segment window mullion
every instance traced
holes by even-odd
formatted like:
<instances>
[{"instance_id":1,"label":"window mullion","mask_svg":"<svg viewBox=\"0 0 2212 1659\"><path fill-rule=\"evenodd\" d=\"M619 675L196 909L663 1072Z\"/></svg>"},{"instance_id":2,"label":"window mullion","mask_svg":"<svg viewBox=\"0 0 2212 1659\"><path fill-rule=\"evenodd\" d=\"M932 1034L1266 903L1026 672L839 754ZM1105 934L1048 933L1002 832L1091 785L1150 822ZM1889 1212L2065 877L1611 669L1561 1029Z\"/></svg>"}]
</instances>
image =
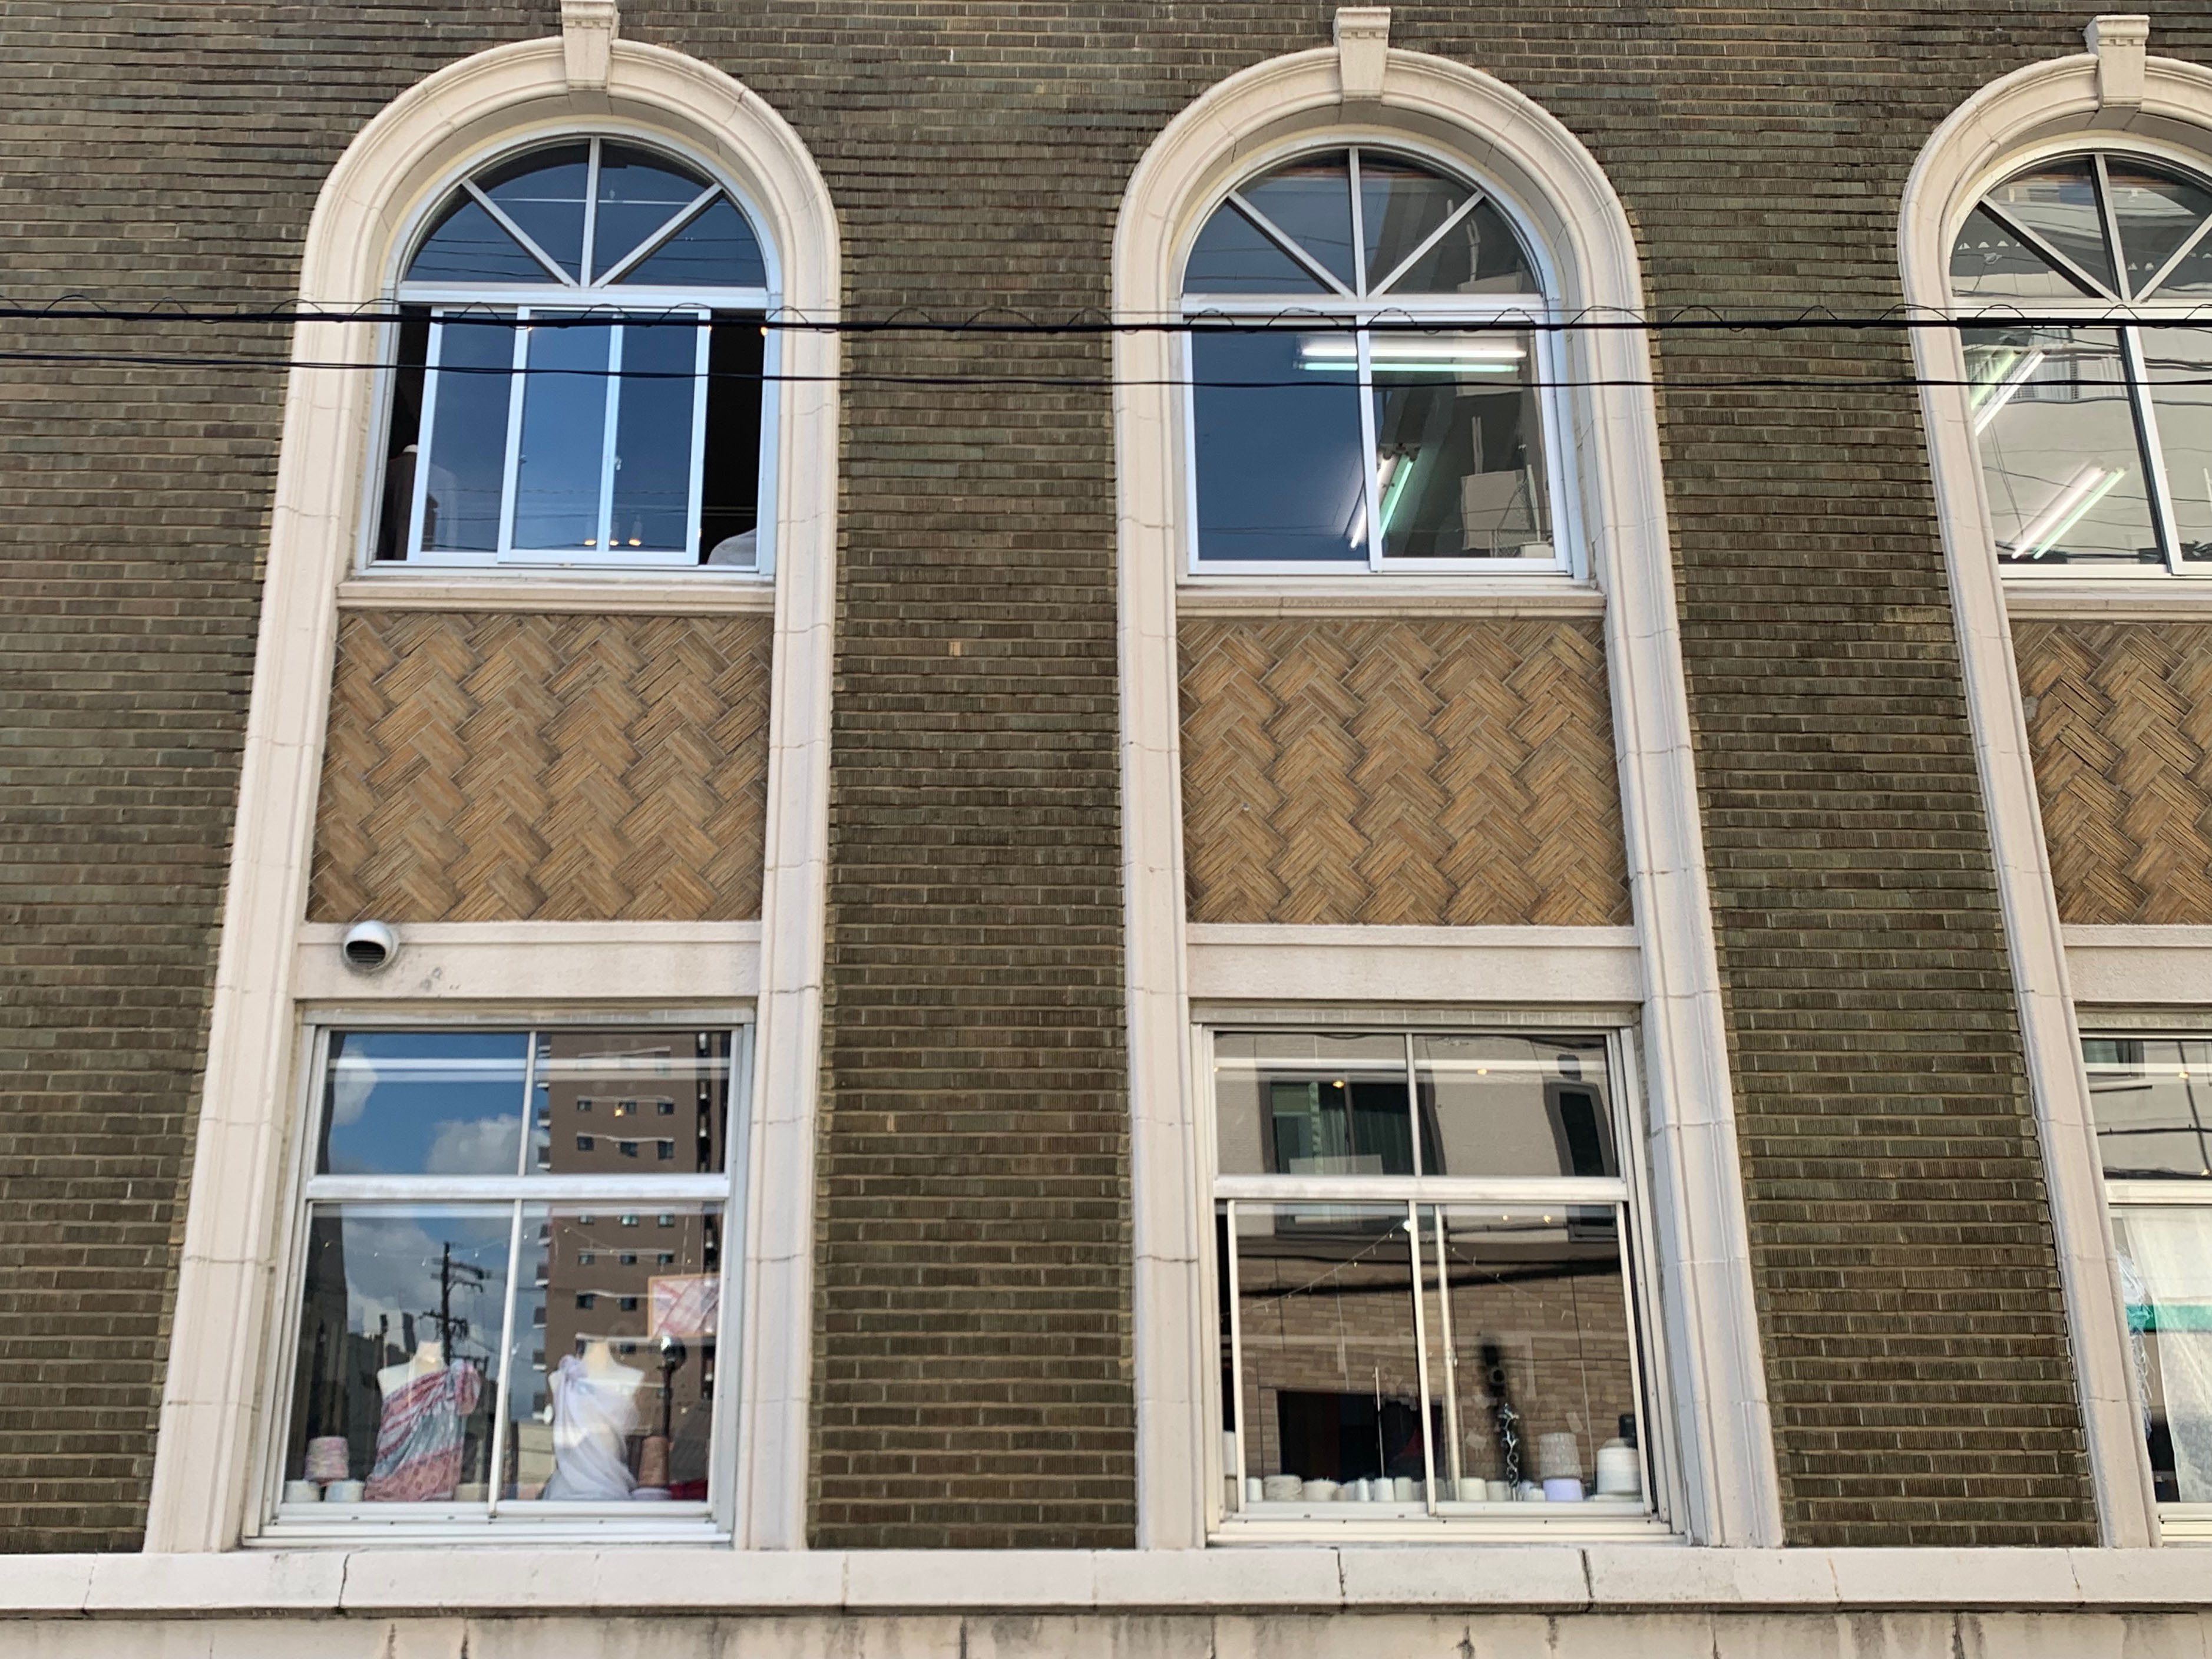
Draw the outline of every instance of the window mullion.
<instances>
[{"instance_id":1,"label":"window mullion","mask_svg":"<svg viewBox=\"0 0 2212 1659\"><path fill-rule=\"evenodd\" d=\"M687 550L691 563L697 564L709 550L701 547L703 499L703 465L714 320L711 312L696 313L698 325L696 330L690 476L689 479ZM766 498L756 489L756 567L759 565L759 506Z\"/></svg>"},{"instance_id":2,"label":"window mullion","mask_svg":"<svg viewBox=\"0 0 2212 1659\"><path fill-rule=\"evenodd\" d=\"M2130 398L2147 473L2147 494L2154 517L2154 527L2170 574L2180 575L2179 542L2148 378L2137 328L2128 325L2118 329L2124 368L2129 382Z\"/></svg>"},{"instance_id":3,"label":"window mullion","mask_svg":"<svg viewBox=\"0 0 2212 1659\"><path fill-rule=\"evenodd\" d=\"M589 143L586 185L585 210L580 260L579 279L586 286L594 285L596 218L599 202L602 139L594 137Z\"/></svg>"},{"instance_id":4,"label":"window mullion","mask_svg":"<svg viewBox=\"0 0 2212 1659\"><path fill-rule=\"evenodd\" d=\"M487 1482L488 1515L497 1516L513 1382L513 1335L515 1305L520 1293L519 1276L524 1203L518 1199L510 1207L510 1243L500 1346L496 1352L500 1374L495 1389L493 1431ZM523 1143L528 1144L526 1121Z\"/></svg>"},{"instance_id":5,"label":"window mullion","mask_svg":"<svg viewBox=\"0 0 2212 1659\"><path fill-rule=\"evenodd\" d=\"M528 307L518 307L514 317L508 416L495 560L504 560L512 555L520 447L526 383L530 334L527 320L532 313Z\"/></svg>"},{"instance_id":6,"label":"window mullion","mask_svg":"<svg viewBox=\"0 0 2212 1659\"><path fill-rule=\"evenodd\" d=\"M1462 1426L1459 1419L1456 1381L1456 1360L1451 1319L1448 1258L1445 1252L1443 1206L1428 1206L1434 1221L1434 1248L1438 1297L1439 1343L1443 1365L1449 1474L1454 1500L1459 1499L1464 1474L1462 1464ZM1429 1505L1432 1513L1437 1501L1431 1489Z\"/></svg>"},{"instance_id":7,"label":"window mullion","mask_svg":"<svg viewBox=\"0 0 2212 1659\"><path fill-rule=\"evenodd\" d=\"M410 514L405 556L411 559L422 554L429 462L434 439L444 329L443 311L434 312L426 356L422 409L417 429L414 471L410 488Z\"/></svg>"},{"instance_id":8,"label":"window mullion","mask_svg":"<svg viewBox=\"0 0 2212 1659\"><path fill-rule=\"evenodd\" d=\"M1369 276L1365 257L1359 149L1355 146L1347 150L1347 158L1355 292L1364 299L1369 293Z\"/></svg>"},{"instance_id":9,"label":"window mullion","mask_svg":"<svg viewBox=\"0 0 2212 1659\"><path fill-rule=\"evenodd\" d=\"M1354 331L1364 459L1364 525L1367 563L1370 572L1380 572L1382 568L1382 540L1379 520L1380 500L1378 436L1372 381L1370 337L1363 320Z\"/></svg>"},{"instance_id":10,"label":"window mullion","mask_svg":"<svg viewBox=\"0 0 2212 1659\"><path fill-rule=\"evenodd\" d=\"M1405 1222L1413 1295L1413 1328L1424 1463L1424 1496L1425 1510L1433 1516L1437 1504L1429 1364L1419 1221L1419 1201L1407 1200ZM1382 1473L1383 1480L1390 1480L1386 1465Z\"/></svg>"},{"instance_id":11,"label":"window mullion","mask_svg":"<svg viewBox=\"0 0 2212 1659\"><path fill-rule=\"evenodd\" d=\"M2100 223L2114 275L2114 287L2123 302L2131 302L2134 298L2133 286L2130 278L2112 204L2106 155L2100 151L2091 155Z\"/></svg>"},{"instance_id":12,"label":"window mullion","mask_svg":"<svg viewBox=\"0 0 2212 1659\"><path fill-rule=\"evenodd\" d=\"M1241 1312L1241 1278L1237 1247L1237 1200L1225 1201L1225 1249L1228 1258L1229 1316L1231 1330L1231 1382L1235 1426L1237 1489L1241 1501L1245 1492L1245 1470L1249 1467L1244 1442L1248 1414L1245 1407Z\"/></svg>"},{"instance_id":13,"label":"window mullion","mask_svg":"<svg viewBox=\"0 0 2212 1659\"><path fill-rule=\"evenodd\" d=\"M603 439L598 520L598 549L603 556L613 552L613 495L616 472L618 467L617 441L623 347L626 326L618 323L610 327L603 408Z\"/></svg>"}]
</instances>

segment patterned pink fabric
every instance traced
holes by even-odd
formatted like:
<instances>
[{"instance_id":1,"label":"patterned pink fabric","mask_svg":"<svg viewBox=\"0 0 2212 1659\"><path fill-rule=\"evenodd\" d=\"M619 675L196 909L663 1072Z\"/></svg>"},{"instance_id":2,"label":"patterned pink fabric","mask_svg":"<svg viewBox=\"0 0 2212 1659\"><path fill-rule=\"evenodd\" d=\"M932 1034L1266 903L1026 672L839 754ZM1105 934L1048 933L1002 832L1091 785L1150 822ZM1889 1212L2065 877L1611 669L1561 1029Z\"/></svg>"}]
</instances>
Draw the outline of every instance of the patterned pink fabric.
<instances>
[{"instance_id":1,"label":"patterned pink fabric","mask_svg":"<svg viewBox=\"0 0 2212 1659\"><path fill-rule=\"evenodd\" d=\"M460 1476L464 1447L464 1421L477 1405L483 1387L481 1375L473 1365L457 1360L443 1369L416 1377L385 1401L374 1463L364 1497L369 1502L418 1502L451 1500Z\"/></svg>"}]
</instances>

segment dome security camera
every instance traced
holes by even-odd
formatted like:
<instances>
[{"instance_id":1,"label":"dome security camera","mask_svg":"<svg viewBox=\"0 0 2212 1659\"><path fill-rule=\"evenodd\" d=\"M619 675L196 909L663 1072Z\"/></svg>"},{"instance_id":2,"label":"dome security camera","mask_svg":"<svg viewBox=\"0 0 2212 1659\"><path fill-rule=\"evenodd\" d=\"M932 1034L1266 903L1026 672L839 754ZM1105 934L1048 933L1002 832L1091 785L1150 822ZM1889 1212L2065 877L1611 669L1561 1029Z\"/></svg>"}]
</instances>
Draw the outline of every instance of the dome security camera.
<instances>
[{"instance_id":1,"label":"dome security camera","mask_svg":"<svg viewBox=\"0 0 2212 1659\"><path fill-rule=\"evenodd\" d=\"M341 943L341 954L347 967L358 973L371 974L386 968L396 954L399 945L392 928L383 922L373 920L358 922L347 930Z\"/></svg>"}]
</instances>

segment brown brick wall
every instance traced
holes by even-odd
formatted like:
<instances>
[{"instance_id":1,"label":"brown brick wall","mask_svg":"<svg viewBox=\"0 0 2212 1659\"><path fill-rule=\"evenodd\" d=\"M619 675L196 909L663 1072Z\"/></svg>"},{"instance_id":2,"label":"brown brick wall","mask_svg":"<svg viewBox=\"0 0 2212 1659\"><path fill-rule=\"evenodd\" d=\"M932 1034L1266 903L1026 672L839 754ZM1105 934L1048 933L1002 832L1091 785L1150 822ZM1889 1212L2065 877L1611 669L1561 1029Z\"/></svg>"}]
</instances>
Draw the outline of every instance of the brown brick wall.
<instances>
[{"instance_id":1,"label":"brown brick wall","mask_svg":"<svg viewBox=\"0 0 2212 1659\"><path fill-rule=\"evenodd\" d=\"M2205 924L2212 921L2212 628L2205 625L2021 621L2012 629L2043 818L2062 921L2086 924Z\"/></svg>"},{"instance_id":2,"label":"brown brick wall","mask_svg":"<svg viewBox=\"0 0 2212 1659\"><path fill-rule=\"evenodd\" d=\"M1055 337L870 336L848 352L829 1046L822 1166L816 1539L824 1543L1127 1541L1133 1506L1114 763L1111 454L1103 343ZM1660 353L1669 490L1760 1297L1791 1537L1802 1542L2075 1542L2091 1535L2063 1329L1906 350L1889 335L1668 335ZM186 1150L283 377L264 368L78 362L0 366L11 548L0 588L5 655L0 1036L11 1124L0 1145L0 1548L130 1547L143 1510L178 1189ZM1271 54L1325 44L1331 7L1305 0L1162 6L635 0L624 35L690 51L742 76L793 121L823 165L843 221L852 309L957 317L1001 305L1048 317L1106 305L1113 218L1128 173L1158 127L1206 86ZM1545 104L1591 145L1630 209L1660 306L1893 305L1898 196L1926 133L1975 88L2029 61L2079 49L2082 15L2015 0L1704 7L1541 0L1395 7L1394 41L1480 64ZM0 22L11 158L0 185L0 280L9 295L264 304L287 294L316 186L349 136L404 86L467 51L553 28L551 5L18 0ZM276 327L16 325L13 349L282 353ZM2190 0L2159 10L2154 50L2212 56L2212 5Z\"/></svg>"},{"instance_id":3,"label":"brown brick wall","mask_svg":"<svg viewBox=\"0 0 2212 1659\"><path fill-rule=\"evenodd\" d=\"M1610 926L1630 920L1618 782L1601 632L1598 623L1530 620L1240 622L1186 617L1180 623L1184 841L1189 919L1200 922Z\"/></svg>"},{"instance_id":4,"label":"brown brick wall","mask_svg":"<svg viewBox=\"0 0 2212 1659\"><path fill-rule=\"evenodd\" d=\"M308 919L319 921L718 921L760 915L770 643L767 617L352 612L342 620L318 815Z\"/></svg>"}]
</instances>

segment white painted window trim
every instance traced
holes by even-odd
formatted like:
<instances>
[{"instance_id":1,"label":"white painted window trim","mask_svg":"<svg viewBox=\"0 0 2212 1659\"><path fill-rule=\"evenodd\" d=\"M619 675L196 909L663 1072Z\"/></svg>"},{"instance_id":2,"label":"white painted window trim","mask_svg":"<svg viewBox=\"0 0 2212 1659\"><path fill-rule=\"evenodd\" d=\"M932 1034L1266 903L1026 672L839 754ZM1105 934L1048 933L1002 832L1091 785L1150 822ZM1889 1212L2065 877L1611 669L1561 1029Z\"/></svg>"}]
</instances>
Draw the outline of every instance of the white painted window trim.
<instances>
[{"instance_id":1,"label":"white painted window trim","mask_svg":"<svg viewBox=\"0 0 2212 1659\"><path fill-rule=\"evenodd\" d=\"M2080 1048L2067 939L2059 922L2009 628L2008 606L2025 593L2002 575L1971 425L1962 345L1954 330L1917 329L1911 332L1976 750L1987 809L2033 1097L2039 1130L2102 1543L2124 1548L2154 1544L2160 1537L2127 1346L2125 1316ZM2142 140L2212 155L2212 70L2176 60L2128 55L2109 45L2112 20L2099 19L2090 33L2106 35L2107 50L2033 64L1986 86L1950 115L1926 143L1906 186L1900 216L1900 261L1905 301L1921 314L1949 313L1948 252L1958 228L1984 191L2039 147ZM2127 591L2099 583L2094 592L2132 606L2152 600L2146 584ZM2046 588L2022 611L2066 614L2072 609Z\"/></svg>"},{"instance_id":2,"label":"white painted window trim","mask_svg":"<svg viewBox=\"0 0 2212 1659\"><path fill-rule=\"evenodd\" d=\"M1577 378L1609 383L1569 418L1593 579L1601 591L1637 938L1662 1326L1656 1338L1684 1486L1676 1519L1694 1540L1743 1547L1779 1543L1780 1504L1747 1250L1717 966L1706 891L1645 339L1628 331L1572 336L1566 354ZM1176 600L1187 536L1173 335L1146 331L1115 337L1126 972L1130 1019L1139 1546L1194 1548L1206 1538L1213 1333L1205 1317L1210 1214L1194 1086L1181 830ZM1643 297L1634 242L1624 212L1592 157L1557 120L1498 81L1456 63L1374 45L1376 55L1316 50L1268 60L1218 84L1170 123L1134 172L1116 232L1115 314L1146 324L1177 316L1182 251L1218 191L1273 145L1340 131L1401 143L1425 138L1521 199L1558 266L1559 304L1639 313ZM1344 79L1380 66L1379 96L1347 102Z\"/></svg>"},{"instance_id":3,"label":"white painted window trim","mask_svg":"<svg viewBox=\"0 0 2212 1659\"><path fill-rule=\"evenodd\" d=\"M285 1164L295 1131L295 1038L304 986L296 971L342 585L352 575L379 415L373 330L309 320L295 330L294 359L289 385L185 1231L146 1539L149 1552L218 1552L238 1545L251 1500L254 1445L266 1405L264 1364L275 1304ZM775 498L780 511L763 912L756 962L757 1023L744 1201L735 1540L744 1547L803 1547L811 1357L813 1114L818 1068L827 833L827 757L836 486L838 345L834 332L786 331ZM541 132L626 122L704 158L743 185L781 259L786 313L834 322L839 300L839 235L826 187L797 135L755 94L711 66L660 47L615 40L597 54L552 36L490 49L450 66L403 93L359 133L329 177L307 229L301 289L303 307L348 313L380 301L415 218L442 182L474 156Z\"/></svg>"}]
</instances>

